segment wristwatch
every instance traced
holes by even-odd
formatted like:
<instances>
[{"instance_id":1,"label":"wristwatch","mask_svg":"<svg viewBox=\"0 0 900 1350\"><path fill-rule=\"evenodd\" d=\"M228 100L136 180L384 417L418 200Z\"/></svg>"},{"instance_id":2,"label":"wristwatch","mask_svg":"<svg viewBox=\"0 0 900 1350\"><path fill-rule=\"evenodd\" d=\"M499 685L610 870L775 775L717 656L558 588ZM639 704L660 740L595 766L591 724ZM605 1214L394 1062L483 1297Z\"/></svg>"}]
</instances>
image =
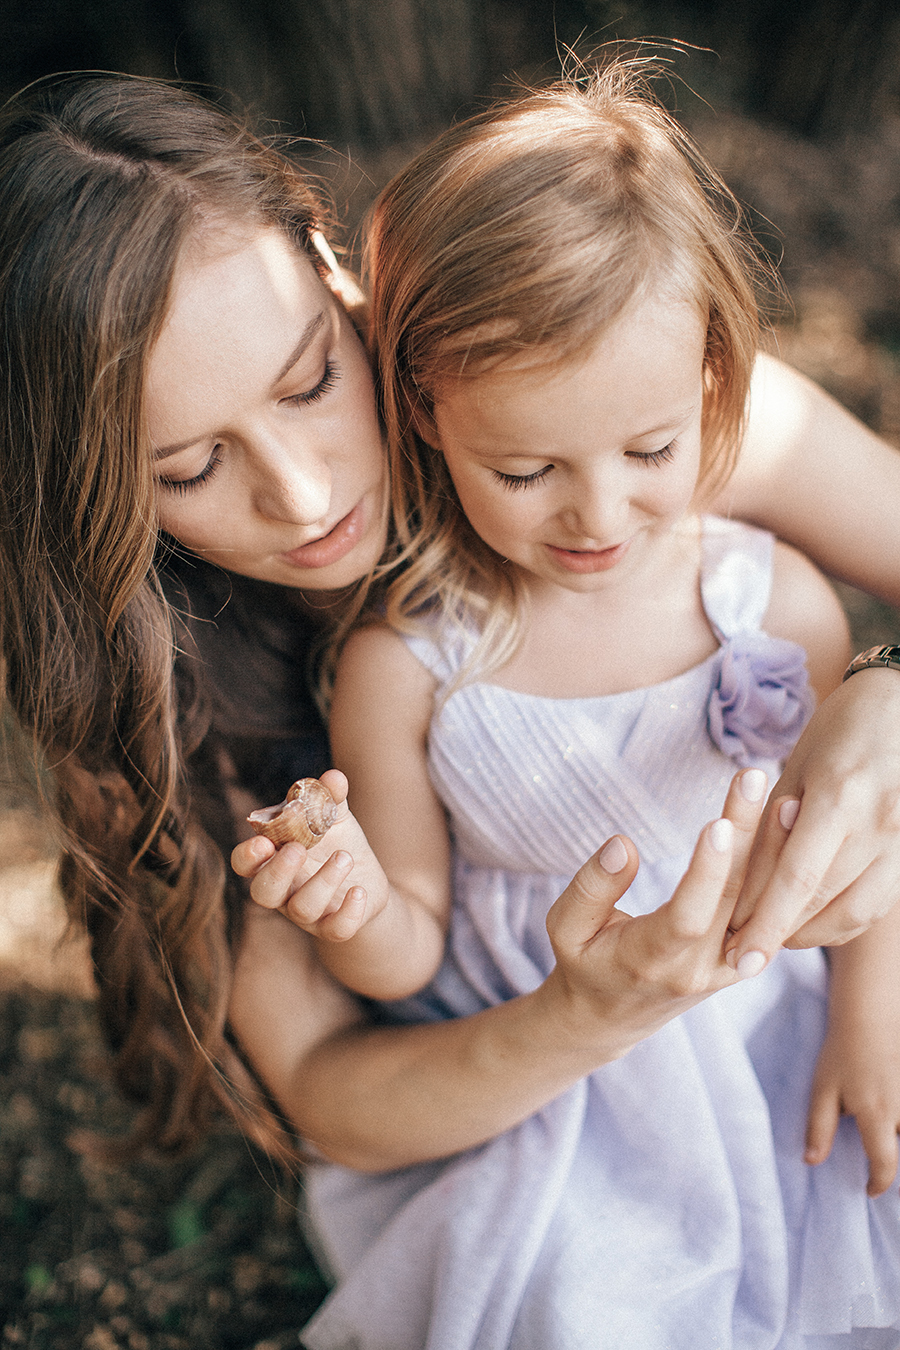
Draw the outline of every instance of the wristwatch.
<instances>
[{"instance_id":1,"label":"wristwatch","mask_svg":"<svg viewBox=\"0 0 900 1350\"><path fill-rule=\"evenodd\" d=\"M843 676L843 680L864 669L875 667L890 667L900 670L900 645L885 645L883 646L874 646L857 655L851 662Z\"/></svg>"}]
</instances>

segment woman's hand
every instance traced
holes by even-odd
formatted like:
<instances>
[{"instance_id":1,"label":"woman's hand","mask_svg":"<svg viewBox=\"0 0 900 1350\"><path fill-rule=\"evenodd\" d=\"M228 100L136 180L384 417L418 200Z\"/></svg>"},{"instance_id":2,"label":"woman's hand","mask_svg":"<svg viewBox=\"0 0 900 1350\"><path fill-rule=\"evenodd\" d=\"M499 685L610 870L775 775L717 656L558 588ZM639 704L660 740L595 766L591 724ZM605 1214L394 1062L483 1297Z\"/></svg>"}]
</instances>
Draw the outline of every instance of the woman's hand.
<instances>
[{"instance_id":1,"label":"woman's hand","mask_svg":"<svg viewBox=\"0 0 900 1350\"><path fill-rule=\"evenodd\" d=\"M638 1042L710 994L736 982L739 976L724 960L725 938L765 796L766 780L760 769L739 773L731 785L722 818L703 828L690 865L671 899L650 914L632 917L613 907L636 874L638 861L633 843L616 835L582 868L548 914L547 926L558 964L546 983L569 1005L573 1025L596 1025L604 1046L603 1059L620 1057ZM743 967L741 975L756 973L752 965Z\"/></svg>"},{"instance_id":2,"label":"woman's hand","mask_svg":"<svg viewBox=\"0 0 900 1350\"><path fill-rule=\"evenodd\" d=\"M855 674L827 698L804 732L773 791L761 825L732 922L736 937L729 943L729 963L759 952L768 960L783 945L799 947L842 944L862 932L891 909L900 897L900 673L887 669L869 669Z\"/></svg>"}]
</instances>

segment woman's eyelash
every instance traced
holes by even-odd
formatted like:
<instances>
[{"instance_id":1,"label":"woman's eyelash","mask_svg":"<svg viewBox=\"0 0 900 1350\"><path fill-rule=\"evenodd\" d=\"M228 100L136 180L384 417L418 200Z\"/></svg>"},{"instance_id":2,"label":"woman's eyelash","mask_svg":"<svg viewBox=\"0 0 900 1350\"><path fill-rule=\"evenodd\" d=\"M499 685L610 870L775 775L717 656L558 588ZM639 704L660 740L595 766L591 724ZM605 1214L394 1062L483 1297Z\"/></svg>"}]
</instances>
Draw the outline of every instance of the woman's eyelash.
<instances>
[{"instance_id":1,"label":"woman's eyelash","mask_svg":"<svg viewBox=\"0 0 900 1350\"><path fill-rule=\"evenodd\" d=\"M506 474L498 470L492 470L494 478L512 491L525 489L538 483L544 479L554 467L551 463L540 470L528 475L514 475Z\"/></svg>"},{"instance_id":2,"label":"woman's eyelash","mask_svg":"<svg viewBox=\"0 0 900 1350\"><path fill-rule=\"evenodd\" d=\"M201 473L192 478L180 480L162 477L158 480L162 488L178 494L184 495L201 487L212 477L222 462L218 446L213 452L209 460Z\"/></svg>"},{"instance_id":3,"label":"woman's eyelash","mask_svg":"<svg viewBox=\"0 0 900 1350\"><path fill-rule=\"evenodd\" d=\"M630 456L645 465L652 466L658 466L664 463L671 462L674 457L676 446L674 440L658 451L647 453L630 452Z\"/></svg>"},{"instance_id":4,"label":"woman's eyelash","mask_svg":"<svg viewBox=\"0 0 900 1350\"><path fill-rule=\"evenodd\" d=\"M287 401L296 403L305 406L316 402L334 387L340 375L339 366L329 357L326 361L322 377L312 389L293 396Z\"/></svg>"},{"instance_id":5,"label":"woman's eyelash","mask_svg":"<svg viewBox=\"0 0 900 1350\"><path fill-rule=\"evenodd\" d=\"M202 487L214 474L222 462L221 455L217 447L201 473L192 478L179 480L161 477L158 482L164 489L183 495ZM316 402L334 387L340 375L340 371L336 363L329 358L326 362L321 378L312 389L293 396L285 401L305 406Z\"/></svg>"}]
</instances>

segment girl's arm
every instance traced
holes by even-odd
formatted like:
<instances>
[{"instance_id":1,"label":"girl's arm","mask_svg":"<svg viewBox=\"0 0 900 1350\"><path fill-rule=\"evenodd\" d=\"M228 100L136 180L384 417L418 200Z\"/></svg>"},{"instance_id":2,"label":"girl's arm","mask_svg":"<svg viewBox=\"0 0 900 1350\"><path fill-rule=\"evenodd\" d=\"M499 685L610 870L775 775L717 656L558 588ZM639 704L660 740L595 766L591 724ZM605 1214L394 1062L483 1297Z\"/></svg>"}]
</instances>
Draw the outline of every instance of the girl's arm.
<instances>
[{"instance_id":1,"label":"girl's arm","mask_svg":"<svg viewBox=\"0 0 900 1350\"><path fill-rule=\"evenodd\" d=\"M445 814L430 782L427 765L427 735L434 704L435 680L393 631L379 623L355 631L344 646L337 671L329 719L329 732L335 764L348 776L354 813L390 885L389 901L375 918L346 943L320 945L320 956L334 975L354 990L382 1000L406 997L425 985L436 972L443 953L450 903L450 851Z\"/></svg>"},{"instance_id":2,"label":"girl's arm","mask_svg":"<svg viewBox=\"0 0 900 1350\"><path fill-rule=\"evenodd\" d=\"M329 729L335 761L349 776L354 814L348 810L346 775L330 769L322 779L340 805L337 819L322 840L308 849L289 843L278 849L279 868L263 870L254 884L254 900L267 908L282 908L291 921L315 938L320 961L345 987L373 999L390 1000L411 996L432 978L442 958L450 901L448 835L443 811L430 783L426 759L426 738L433 705L434 680L391 630L378 624L353 633L344 647L336 677ZM257 839L253 855L262 863L276 851L266 839ZM283 880L287 868L293 868L286 899Z\"/></svg>"},{"instance_id":3,"label":"girl's arm","mask_svg":"<svg viewBox=\"0 0 900 1350\"><path fill-rule=\"evenodd\" d=\"M754 950L771 957L781 944L808 946L845 942L885 914L900 895L900 673L888 669L859 673L830 695L804 732L770 798L734 919L733 961ZM803 550L827 571L900 606L900 456L808 380L768 357L760 356L754 378L748 429L738 468L714 508L763 525ZM788 832L778 814L785 801L800 801L799 817Z\"/></svg>"},{"instance_id":4,"label":"girl's arm","mask_svg":"<svg viewBox=\"0 0 900 1350\"><path fill-rule=\"evenodd\" d=\"M614 908L637 872L634 846L616 837L585 864L552 909L548 925L558 964L539 989L471 1017L409 1027L368 1025L351 997L318 965L312 939L280 914L251 904L235 972L229 1019L234 1032L265 1083L306 1142L331 1159L365 1171L391 1170L473 1147L522 1121L599 1065L618 1058L673 1017L737 978L722 958L724 936L761 807L763 776L754 769L737 777L726 802L724 823L704 828L690 866L673 899L650 915L631 918ZM239 844L232 858L240 874L258 879L261 872L254 858L260 839ZM293 874L276 853L263 866L277 876L287 890Z\"/></svg>"}]
</instances>

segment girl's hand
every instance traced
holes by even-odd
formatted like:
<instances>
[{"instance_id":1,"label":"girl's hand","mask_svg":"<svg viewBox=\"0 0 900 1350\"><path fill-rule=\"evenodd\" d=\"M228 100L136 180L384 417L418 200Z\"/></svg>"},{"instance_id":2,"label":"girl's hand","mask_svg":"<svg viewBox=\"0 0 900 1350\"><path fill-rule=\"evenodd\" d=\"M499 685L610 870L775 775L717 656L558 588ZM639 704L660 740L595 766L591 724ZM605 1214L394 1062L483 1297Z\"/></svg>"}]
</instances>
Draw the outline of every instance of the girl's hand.
<instances>
[{"instance_id":1,"label":"girl's hand","mask_svg":"<svg viewBox=\"0 0 900 1350\"><path fill-rule=\"evenodd\" d=\"M279 848L260 835L240 843L232 852L232 866L237 873L251 880L250 891L252 899L263 908L279 909L298 927L318 938L331 942L346 942L383 910L388 899L388 883L347 803L348 782L344 774L330 769L320 778L339 806L337 819L320 842L308 849L292 841Z\"/></svg>"},{"instance_id":2,"label":"girl's hand","mask_svg":"<svg viewBox=\"0 0 900 1350\"><path fill-rule=\"evenodd\" d=\"M731 785L722 818L703 828L689 868L670 901L649 915L632 917L613 907L637 873L637 855L633 843L616 835L580 871L549 913L547 926L558 964L546 983L562 995L562 1004L570 1009L569 1025L594 1026L603 1043L603 1059L619 1057L673 1018L716 991L736 982L740 975L723 960L726 933L765 795L766 776L755 768L738 775ZM745 965L741 975L756 973Z\"/></svg>"},{"instance_id":3,"label":"girl's hand","mask_svg":"<svg viewBox=\"0 0 900 1350\"><path fill-rule=\"evenodd\" d=\"M814 1164L824 1161L831 1150L840 1114L854 1115L870 1165L867 1193L874 1196L889 1188L897 1173L900 1113L900 907L896 907L857 939L830 951L829 1023L826 1039L817 1064L808 1116L806 1161Z\"/></svg>"},{"instance_id":4,"label":"girl's hand","mask_svg":"<svg viewBox=\"0 0 900 1350\"><path fill-rule=\"evenodd\" d=\"M869 669L853 675L827 698L802 735L774 789L753 852L732 925L737 934L729 944L730 962L749 953L762 953L768 960L782 944L797 947L843 944L886 914L900 897L900 674L892 669Z\"/></svg>"},{"instance_id":5,"label":"girl's hand","mask_svg":"<svg viewBox=\"0 0 900 1350\"><path fill-rule=\"evenodd\" d=\"M817 1063L810 1103L807 1128L805 1161L814 1165L823 1162L830 1153L841 1114L854 1116L870 1164L867 1191L870 1196L876 1196L889 1188L896 1177L898 1162L898 1131L900 1127L900 1038L895 1025L874 1017L855 1024L840 1023L830 1027Z\"/></svg>"}]
</instances>

